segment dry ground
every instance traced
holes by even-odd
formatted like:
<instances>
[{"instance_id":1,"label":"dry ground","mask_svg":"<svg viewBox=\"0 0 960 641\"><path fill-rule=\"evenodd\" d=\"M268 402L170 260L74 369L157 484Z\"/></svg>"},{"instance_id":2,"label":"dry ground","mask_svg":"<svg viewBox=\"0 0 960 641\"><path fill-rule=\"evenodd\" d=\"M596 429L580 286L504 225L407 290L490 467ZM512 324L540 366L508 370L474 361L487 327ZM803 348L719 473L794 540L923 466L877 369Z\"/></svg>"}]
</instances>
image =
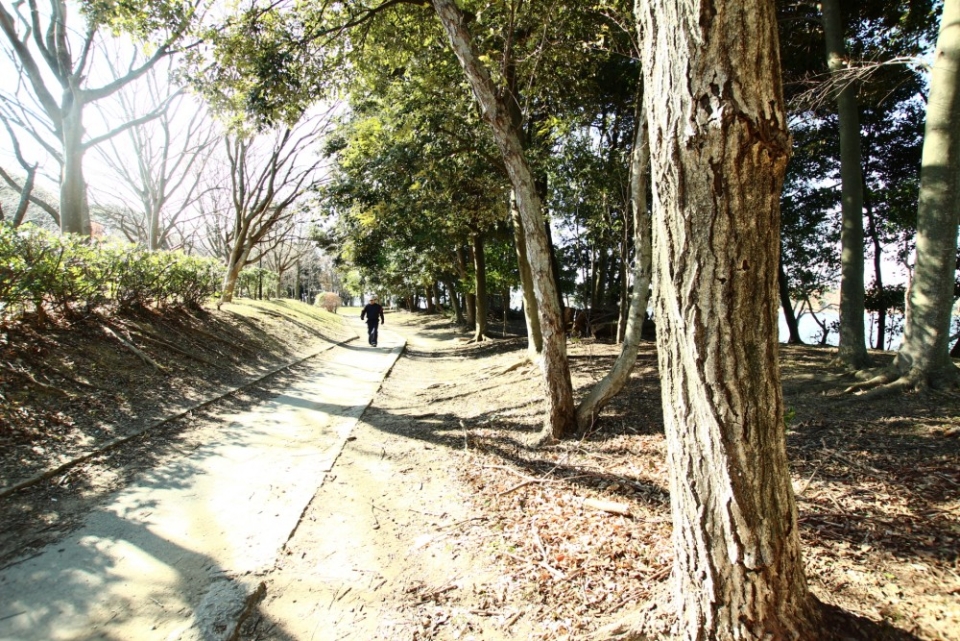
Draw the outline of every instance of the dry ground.
<instances>
[{"instance_id":1,"label":"dry ground","mask_svg":"<svg viewBox=\"0 0 960 641\"><path fill-rule=\"evenodd\" d=\"M396 616L372 638L423 639L580 639L630 613L662 590L671 569L670 522L658 382L653 344L644 344L628 389L605 410L594 432L582 439L539 449L526 445L540 428L542 396L536 369L520 363L525 345L516 337L467 346L462 334L441 317L389 314L386 329L398 330L411 340L344 454L343 463L358 462L323 489L304 518L318 518L340 495L365 505L405 505L402 519L368 506L377 526L364 533L393 573L387 583L370 582L371 598ZM847 383L832 369L830 349L782 347L786 403L792 414L787 435L809 581L818 598L862 617L868 637L960 641L960 398L951 394L912 394L868 403L839 393ZM80 367L71 368L74 384L46 372L36 344L58 355L58 371L78 362L89 345L33 333L28 351L20 350L21 334L7 332L2 357L24 370L14 375L3 369L0 404L1 474L6 484L33 460L47 463L91 436L89 408L110 408L120 413L108 431L155 414L193 388L185 382L159 395L125 371L104 396ZM101 495L190 428L186 418L154 433L150 444L91 461L0 500L0 565L53 539ZM569 351L576 389L581 393L602 376L617 354L617 347L587 340L571 343ZM292 638L269 612L269 592L263 610L248 621L245 639ZM404 555L427 534L450 559L449 566L415 564ZM404 482L367 482L360 461L378 461L369 453L382 451L386 477ZM65 387L72 403L59 406L32 400L43 385ZM612 501L628 507L628 516L590 508L590 500ZM209 369L203 362L165 355L200 377ZM232 351L237 366L272 349ZM284 361L295 355L295 342L273 344ZM254 386L224 402L257 402ZM479 568L468 580L458 581L471 565ZM155 341L150 352L158 357L163 351ZM328 608L345 598L337 591ZM260 332L272 329L256 320Z\"/></svg>"}]
</instances>

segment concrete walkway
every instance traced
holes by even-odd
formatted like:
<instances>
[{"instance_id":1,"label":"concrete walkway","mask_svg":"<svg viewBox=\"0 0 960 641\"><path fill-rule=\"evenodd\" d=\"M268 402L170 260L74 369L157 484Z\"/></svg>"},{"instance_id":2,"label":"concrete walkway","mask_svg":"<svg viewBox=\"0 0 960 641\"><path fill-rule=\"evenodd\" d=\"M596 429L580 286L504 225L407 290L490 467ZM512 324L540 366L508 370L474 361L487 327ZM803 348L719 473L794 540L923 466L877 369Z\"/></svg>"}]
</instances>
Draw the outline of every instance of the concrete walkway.
<instances>
[{"instance_id":1,"label":"concrete walkway","mask_svg":"<svg viewBox=\"0 0 960 641\"><path fill-rule=\"evenodd\" d=\"M258 577L274 565L278 552L296 529L302 514L331 469L351 431L403 349L403 339L381 328L379 348L366 347L365 329L357 322L360 341L335 347L307 364L311 371L268 402L241 414L225 415L204 445L169 463L149 471L87 517L82 527L60 542L0 572L0 641L116 640L219 640L231 637L238 619L264 590Z\"/></svg>"}]
</instances>

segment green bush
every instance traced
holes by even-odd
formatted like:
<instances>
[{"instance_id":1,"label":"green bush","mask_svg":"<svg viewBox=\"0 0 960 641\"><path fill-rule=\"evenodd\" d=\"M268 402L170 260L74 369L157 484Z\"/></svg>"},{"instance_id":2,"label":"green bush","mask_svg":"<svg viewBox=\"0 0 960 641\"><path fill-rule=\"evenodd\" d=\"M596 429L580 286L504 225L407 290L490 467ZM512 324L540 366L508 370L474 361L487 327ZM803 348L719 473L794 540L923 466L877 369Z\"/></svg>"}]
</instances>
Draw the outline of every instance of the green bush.
<instances>
[{"instance_id":1,"label":"green bush","mask_svg":"<svg viewBox=\"0 0 960 641\"><path fill-rule=\"evenodd\" d=\"M64 236L31 226L14 229L0 223L0 319L6 320L19 314L34 312L41 320L53 312L67 316L100 308L119 310L180 305L195 308L218 290L224 269L216 260L186 255L180 252L149 252L138 245L113 243L101 244L78 236Z\"/></svg>"}]
</instances>

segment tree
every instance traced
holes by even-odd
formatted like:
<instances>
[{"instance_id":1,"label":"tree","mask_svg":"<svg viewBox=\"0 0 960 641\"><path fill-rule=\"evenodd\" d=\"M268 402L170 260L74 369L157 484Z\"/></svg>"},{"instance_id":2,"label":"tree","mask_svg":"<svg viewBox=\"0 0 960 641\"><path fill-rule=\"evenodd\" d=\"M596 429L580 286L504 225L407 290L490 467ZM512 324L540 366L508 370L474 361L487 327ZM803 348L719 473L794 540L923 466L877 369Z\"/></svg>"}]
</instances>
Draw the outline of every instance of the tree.
<instances>
[{"instance_id":1,"label":"tree","mask_svg":"<svg viewBox=\"0 0 960 641\"><path fill-rule=\"evenodd\" d=\"M675 3L665 0L635 3L640 37L651 150L657 335L674 528L674 593L683 639L811 639L817 636L812 598L808 593L801 559L796 506L787 465L777 343L777 297L779 198L791 145L783 103L773 1Z\"/></svg>"},{"instance_id":2,"label":"tree","mask_svg":"<svg viewBox=\"0 0 960 641\"><path fill-rule=\"evenodd\" d=\"M839 119L841 166L842 218L841 241L840 334L838 357L844 364L855 369L862 369L867 362L864 322L864 253L862 160L859 116L855 85L849 82L841 84L836 96ZM840 11L839 0L823 0L822 6L828 68L835 73L841 72L847 64Z\"/></svg>"},{"instance_id":3,"label":"tree","mask_svg":"<svg viewBox=\"0 0 960 641\"><path fill-rule=\"evenodd\" d=\"M453 0L433 0L433 6L448 36L454 52L463 67L485 121L490 126L501 153L516 196L537 300L544 351L540 360L546 391L547 410L544 431L544 437L558 439L575 433L576 425L571 381L565 346L565 334L552 270L550 250L544 227L543 207L530 166L526 159L521 137L514 124L504 93L498 91L483 63L464 21L463 15Z\"/></svg>"},{"instance_id":4,"label":"tree","mask_svg":"<svg viewBox=\"0 0 960 641\"><path fill-rule=\"evenodd\" d=\"M631 208L633 215L633 255L632 277L633 287L621 352L610 371L587 395L577 407L577 422L582 432L590 427L605 404L623 389L635 364L649 297L648 293L652 278L652 224L647 202L647 185L649 166L649 150L645 120L641 117L637 121L630 166Z\"/></svg>"},{"instance_id":5,"label":"tree","mask_svg":"<svg viewBox=\"0 0 960 641\"><path fill-rule=\"evenodd\" d=\"M917 213L916 261L906 300L906 323L903 341L891 368L857 388L886 384L885 390L932 386L951 386L957 384L957 370L949 356L950 327L956 267L957 229L960 218L960 132L957 125L960 120L960 0L945 0L931 74L922 157L919 200Z\"/></svg>"},{"instance_id":6,"label":"tree","mask_svg":"<svg viewBox=\"0 0 960 641\"><path fill-rule=\"evenodd\" d=\"M98 148L101 156L135 199L128 209L137 212L136 217L125 216L116 221L128 239L153 250L174 248L172 237L179 222L192 208L199 196L203 169L214 146L216 130L204 105L172 86L153 69L145 76L145 89L136 92L121 90L116 95L119 118L113 117L108 120L128 122L136 121L146 102L148 111L159 110L153 121L128 128L126 140L121 143L116 136ZM111 195L115 195L120 191L114 188Z\"/></svg>"},{"instance_id":7,"label":"tree","mask_svg":"<svg viewBox=\"0 0 960 641\"><path fill-rule=\"evenodd\" d=\"M272 248L260 245L271 231L294 216L296 202L315 186L320 159L307 157L325 122L323 118L314 116L303 120L297 127L286 127L256 135L237 133L229 134L224 141L229 164L232 210L232 221L228 230L229 252L222 290L221 304L232 300L238 277L243 267L258 262L260 255Z\"/></svg>"},{"instance_id":8,"label":"tree","mask_svg":"<svg viewBox=\"0 0 960 641\"><path fill-rule=\"evenodd\" d=\"M87 150L135 123L129 122L93 138L88 137L83 120L84 110L88 105L113 94L122 87L135 81L171 52L175 43L180 40L195 14L193 3L166 2L152 5L93 3L85 6L83 35L78 42L72 41L73 30L68 26L69 5L65 0L50 0L49 11L45 16L35 0L30 0L28 17L20 13L21 3L13 3L14 14L0 4L0 27L11 49L11 56L18 65L20 74L27 79L34 98L57 139L59 149L51 148L61 166L60 191L60 219L62 232L89 235L91 231L86 183L83 172L83 157ZM144 61L135 56L124 74L98 86L92 86L92 67L98 51L97 40L104 28L124 28L143 41L160 36L161 42ZM4 96L5 100L19 101L16 97Z\"/></svg>"},{"instance_id":9,"label":"tree","mask_svg":"<svg viewBox=\"0 0 960 641\"><path fill-rule=\"evenodd\" d=\"M59 212L45 200L34 193L34 189L39 163L30 163L23 154L18 138L11 125L8 115L0 103L0 119L3 123L12 143L14 154L25 173L24 179L22 183L0 166L0 178L20 196L17 205L11 216L0 208L0 221L6 221L14 227L18 227L25 221L28 209L31 203L46 211L59 226Z\"/></svg>"}]
</instances>

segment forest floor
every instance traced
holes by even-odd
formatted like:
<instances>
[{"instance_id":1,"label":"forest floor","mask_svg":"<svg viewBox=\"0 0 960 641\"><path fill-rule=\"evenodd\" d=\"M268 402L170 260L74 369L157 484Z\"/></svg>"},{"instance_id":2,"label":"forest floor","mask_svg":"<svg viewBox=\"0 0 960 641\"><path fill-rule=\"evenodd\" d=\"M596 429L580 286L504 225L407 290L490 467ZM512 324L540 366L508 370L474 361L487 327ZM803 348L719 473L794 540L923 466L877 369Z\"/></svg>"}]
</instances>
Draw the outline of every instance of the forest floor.
<instances>
[{"instance_id":1,"label":"forest floor","mask_svg":"<svg viewBox=\"0 0 960 641\"><path fill-rule=\"evenodd\" d=\"M525 341L508 337L472 345L446 318L397 312L388 314L385 329L403 334L409 344L342 453L333 474L303 516L304 531L295 536L270 577L265 600L245 624L241 639L308 639L282 618L284 590L303 578L292 559L306 557L310 545L361 546L323 519L348 520L347 501L362 509L374 526L351 534L376 549L383 576L349 596L339 587L315 610L340 611L335 622L357 625L375 602L380 619L367 639L584 639L663 593L672 567L670 512L654 344L644 342L628 388L604 410L594 432L579 440L536 448L529 445L541 427L542 401L538 370L524 361ZM253 381L304 356L319 342L347 338L341 327L322 330L293 304L280 310L249 307L174 318L113 319L106 333L100 323L77 323L71 328L17 326L0 336L0 568L63 536L102 500L184 437L202 410L162 422L207 397L240 388L218 403L256 404L262 393ZM833 369L831 349L803 346L781 347L785 400L791 416L787 434L808 582L819 599L861 617L864 637L960 641L960 395L929 392L869 400L840 393L850 382ZM575 389L581 395L608 370L619 348L592 340L572 340L568 348ZM146 433L14 491L10 489L95 447L147 428ZM117 336L141 347L155 365L136 355ZM594 508L612 504L626 508L627 515ZM411 561L423 549L434 562ZM271 376L296 376L296 366Z\"/></svg>"}]
</instances>

